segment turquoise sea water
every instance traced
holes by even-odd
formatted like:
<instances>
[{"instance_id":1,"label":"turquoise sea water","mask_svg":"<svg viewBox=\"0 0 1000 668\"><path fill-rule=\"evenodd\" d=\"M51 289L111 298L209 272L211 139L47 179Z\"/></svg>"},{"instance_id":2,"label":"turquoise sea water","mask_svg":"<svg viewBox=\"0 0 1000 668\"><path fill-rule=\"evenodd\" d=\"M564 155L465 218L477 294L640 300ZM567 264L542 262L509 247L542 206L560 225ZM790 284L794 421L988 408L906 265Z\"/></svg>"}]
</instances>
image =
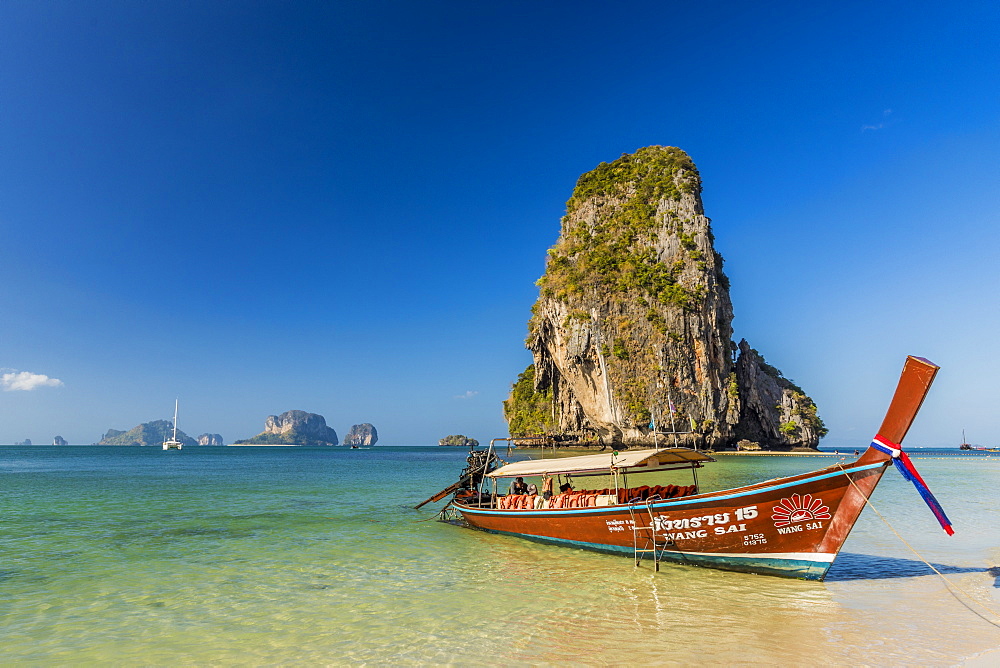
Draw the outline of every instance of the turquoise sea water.
<instances>
[{"instance_id":1,"label":"turquoise sea water","mask_svg":"<svg viewBox=\"0 0 1000 668\"><path fill-rule=\"evenodd\" d=\"M955 665L1000 646L1000 629L972 613L868 508L824 582L816 583L664 564L659 573L623 558L476 532L430 520L441 503L414 511L412 506L455 480L467 453L461 448L191 448L177 452L149 448L0 446L0 656L5 664L414 664L606 664ZM947 454L916 450L916 464L955 524L956 536L945 536L911 486L890 470L872 500L909 543L1000 620L1000 456ZM818 456L722 456L699 475L704 488L719 488L819 468L836 460Z\"/></svg>"}]
</instances>

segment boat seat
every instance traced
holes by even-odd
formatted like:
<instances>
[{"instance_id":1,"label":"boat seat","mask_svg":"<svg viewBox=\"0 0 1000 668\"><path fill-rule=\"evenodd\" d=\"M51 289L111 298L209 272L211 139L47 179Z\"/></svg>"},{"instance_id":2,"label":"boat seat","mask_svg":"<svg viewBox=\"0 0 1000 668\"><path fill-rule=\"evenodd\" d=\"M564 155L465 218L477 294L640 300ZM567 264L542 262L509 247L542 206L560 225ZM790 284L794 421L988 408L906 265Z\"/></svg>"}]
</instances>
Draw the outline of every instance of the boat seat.
<instances>
[{"instance_id":1,"label":"boat seat","mask_svg":"<svg viewBox=\"0 0 1000 668\"><path fill-rule=\"evenodd\" d=\"M539 506L539 501L541 497L537 495L505 495L497 498L497 509L512 510L534 509Z\"/></svg>"}]
</instances>

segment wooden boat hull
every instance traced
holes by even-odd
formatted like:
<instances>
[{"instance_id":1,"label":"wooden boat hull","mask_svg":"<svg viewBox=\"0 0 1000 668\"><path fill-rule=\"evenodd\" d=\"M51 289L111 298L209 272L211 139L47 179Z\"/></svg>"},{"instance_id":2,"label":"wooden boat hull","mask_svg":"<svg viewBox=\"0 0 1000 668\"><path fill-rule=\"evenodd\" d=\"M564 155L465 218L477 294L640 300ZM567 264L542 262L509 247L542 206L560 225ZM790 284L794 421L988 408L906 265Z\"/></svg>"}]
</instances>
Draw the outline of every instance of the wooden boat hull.
<instances>
[{"instance_id":1,"label":"wooden boat hull","mask_svg":"<svg viewBox=\"0 0 1000 668\"><path fill-rule=\"evenodd\" d=\"M653 556L650 552L636 552L636 547L649 550L654 534L659 559L745 572L819 580L824 578L889 462L884 461L857 463L764 482L740 488L667 500L654 500L600 507L523 510L507 510L469 505L456 501L452 504L470 527L539 541L620 554Z\"/></svg>"}]
</instances>

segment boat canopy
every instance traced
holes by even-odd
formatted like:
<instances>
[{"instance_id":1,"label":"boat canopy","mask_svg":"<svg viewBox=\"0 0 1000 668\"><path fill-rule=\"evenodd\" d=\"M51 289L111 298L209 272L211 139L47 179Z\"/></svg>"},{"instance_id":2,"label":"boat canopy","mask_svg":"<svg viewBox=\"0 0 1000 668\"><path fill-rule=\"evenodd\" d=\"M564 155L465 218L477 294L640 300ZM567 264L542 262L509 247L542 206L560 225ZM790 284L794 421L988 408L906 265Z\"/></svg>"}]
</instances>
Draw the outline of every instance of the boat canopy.
<instances>
[{"instance_id":1,"label":"boat canopy","mask_svg":"<svg viewBox=\"0 0 1000 668\"><path fill-rule=\"evenodd\" d=\"M687 448L656 449L633 450L561 458L528 460L511 463L497 469L486 475L492 478L510 478L522 476L537 476L547 474L600 475L609 473L613 468L626 472L645 472L697 466L702 462L717 460L700 452Z\"/></svg>"}]
</instances>

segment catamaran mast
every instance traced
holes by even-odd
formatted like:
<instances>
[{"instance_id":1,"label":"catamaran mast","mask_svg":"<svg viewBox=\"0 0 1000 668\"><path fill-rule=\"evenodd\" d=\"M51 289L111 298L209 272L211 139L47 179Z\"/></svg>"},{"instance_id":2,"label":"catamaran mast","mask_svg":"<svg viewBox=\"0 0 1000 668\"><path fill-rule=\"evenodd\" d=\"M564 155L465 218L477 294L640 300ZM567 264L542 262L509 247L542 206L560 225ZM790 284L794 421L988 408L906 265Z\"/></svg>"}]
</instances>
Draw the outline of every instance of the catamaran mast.
<instances>
[{"instance_id":1,"label":"catamaran mast","mask_svg":"<svg viewBox=\"0 0 1000 668\"><path fill-rule=\"evenodd\" d=\"M179 399L175 399L175 411L173 421L173 434L172 441L176 442L177 438L176 439L177 427L177 419L178 405Z\"/></svg>"}]
</instances>

